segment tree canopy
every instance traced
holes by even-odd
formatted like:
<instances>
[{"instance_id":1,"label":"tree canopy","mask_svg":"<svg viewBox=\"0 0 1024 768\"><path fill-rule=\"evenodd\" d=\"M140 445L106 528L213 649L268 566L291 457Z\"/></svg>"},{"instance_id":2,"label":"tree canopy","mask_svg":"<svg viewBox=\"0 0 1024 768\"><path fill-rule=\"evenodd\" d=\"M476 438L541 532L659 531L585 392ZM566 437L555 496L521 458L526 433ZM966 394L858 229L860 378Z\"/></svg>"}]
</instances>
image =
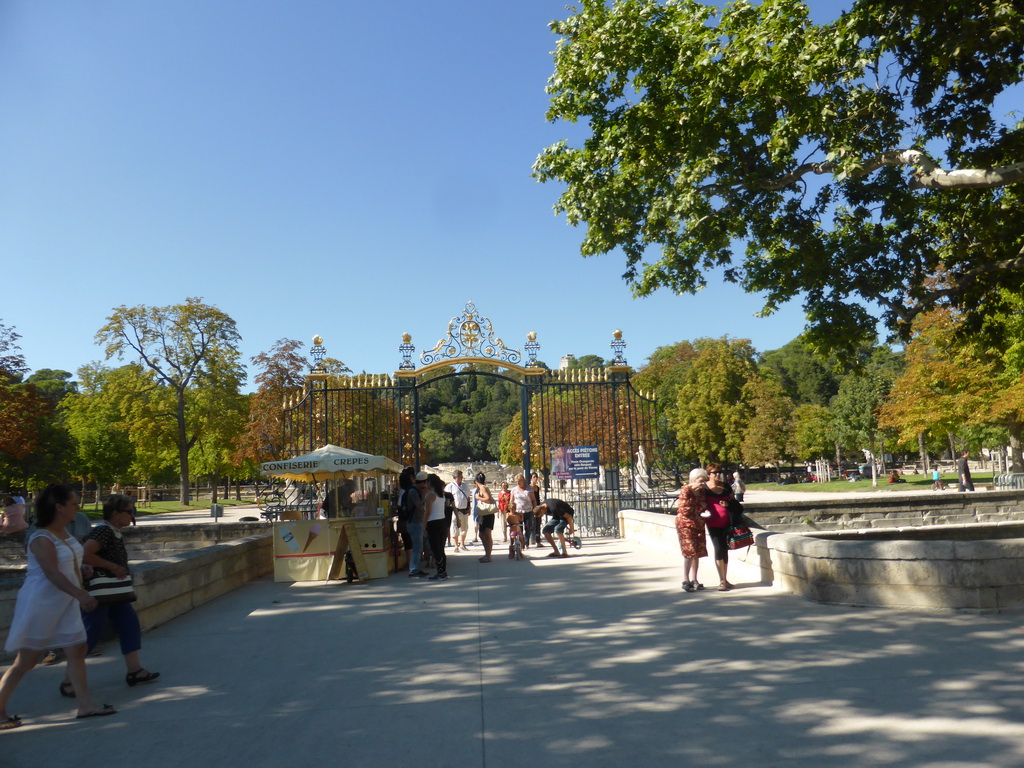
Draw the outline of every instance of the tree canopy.
<instances>
[{"instance_id":1,"label":"tree canopy","mask_svg":"<svg viewBox=\"0 0 1024 768\"><path fill-rule=\"evenodd\" d=\"M575 14L550 26L559 38L548 88L550 121L586 122L590 134L579 147L562 140L541 153L534 168L536 178L566 185L555 207L573 225L585 225L584 257L621 249L626 259L625 277L638 296L666 287L679 293L696 292L715 272L764 298L765 314L798 297L807 312L808 340L818 348L844 349L875 334L876 310L892 333L906 339L914 316L944 303L980 317L1000 287L1018 291L1024 286L1024 222L1021 193L1024 176L1024 124L999 101L1024 81L1024 10L1018 0L905 0L855 0L837 21L816 25L800 0L737 1L718 7L691 0L581 0Z\"/></svg>"},{"instance_id":2,"label":"tree canopy","mask_svg":"<svg viewBox=\"0 0 1024 768\"><path fill-rule=\"evenodd\" d=\"M140 369L151 378L152 387L147 387L146 402L154 407L152 418L155 429L165 425L176 449L180 471L181 503L189 502L189 454L203 431L224 407L235 407L244 371L237 346L240 338L234 321L222 311L195 298L190 298L183 304L160 307L117 307L97 334L97 341L105 344L107 359L130 353L138 359Z\"/></svg>"}]
</instances>

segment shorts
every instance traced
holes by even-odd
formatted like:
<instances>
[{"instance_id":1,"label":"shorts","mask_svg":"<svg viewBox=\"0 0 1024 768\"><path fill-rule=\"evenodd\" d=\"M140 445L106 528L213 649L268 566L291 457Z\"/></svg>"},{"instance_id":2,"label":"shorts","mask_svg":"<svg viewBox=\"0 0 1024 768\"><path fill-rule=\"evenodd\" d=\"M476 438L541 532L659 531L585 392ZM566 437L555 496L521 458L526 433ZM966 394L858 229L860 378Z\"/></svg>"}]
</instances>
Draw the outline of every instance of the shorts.
<instances>
[{"instance_id":1,"label":"shorts","mask_svg":"<svg viewBox=\"0 0 1024 768\"><path fill-rule=\"evenodd\" d=\"M467 534L469 527L469 514L468 510L464 511L460 510L455 510L456 520L456 529L461 534Z\"/></svg>"},{"instance_id":2,"label":"shorts","mask_svg":"<svg viewBox=\"0 0 1024 768\"><path fill-rule=\"evenodd\" d=\"M563 534L568 526L568 521L564 520L558 521L553 520L542 528L542 533L548 534L549 533L554 533Z\"/></svg>"},{"instance_id":3,"label":"shorts","mask_svg":"<svg viewBox=\"0 0 1024 768\"><path fill-rule=\"evenodd\" d=\"M481 530L493 530L496 516L494 513L487 515L480 515L479 520L479 525Z\"/></svg>"}]
</instances>

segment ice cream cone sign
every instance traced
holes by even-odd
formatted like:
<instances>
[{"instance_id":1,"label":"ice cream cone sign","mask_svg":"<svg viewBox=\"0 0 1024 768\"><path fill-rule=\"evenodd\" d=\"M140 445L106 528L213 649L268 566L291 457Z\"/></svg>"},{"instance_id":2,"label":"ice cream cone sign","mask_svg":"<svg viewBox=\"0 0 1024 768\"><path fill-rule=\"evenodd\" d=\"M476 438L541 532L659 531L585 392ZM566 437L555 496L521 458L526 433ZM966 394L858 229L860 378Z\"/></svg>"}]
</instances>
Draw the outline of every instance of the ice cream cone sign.
<instances>
[{"instance_id":1,"label":"ice cream cone sign","mask_svg":"<svg viewBox=\"0 0 1024 768\"><path fill-rule=\"evenodd\" d=\"M313 541L321 534L322 529L319 524L314 524L308 531L307 539L302 550L303 554L308 550Z\"/></svg>"}]
</instances>

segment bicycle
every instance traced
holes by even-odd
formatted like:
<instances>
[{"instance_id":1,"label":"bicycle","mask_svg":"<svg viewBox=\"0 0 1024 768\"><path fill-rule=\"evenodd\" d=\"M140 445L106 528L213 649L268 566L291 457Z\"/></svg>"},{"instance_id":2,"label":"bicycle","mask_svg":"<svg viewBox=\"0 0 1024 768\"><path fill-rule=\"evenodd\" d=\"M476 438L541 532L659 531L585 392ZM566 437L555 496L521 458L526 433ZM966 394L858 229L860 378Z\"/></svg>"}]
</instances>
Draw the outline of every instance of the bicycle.
<instances>
[{"instance_id":1,"label":"bicycle","mask_svg":"<svg viewBox=\"0 0 1024 768\"><path fill-rule=\"evenodd\" d=\"M285 510L286 502L281 485L273 484L262 488L257 489L256 503L260 511L260 516L269 521L281 520L281 513Z\"/></svg>"},{"instance_id":2,"label":"bicycle","mask_svg":"<svg viewBox=\"0 0 1024 768\"><path fill-rule=\"evenodd\" d=\"M520 560L524 559L523 546L523 536L520 524L516 524L509 527L510 535L509 559Z\"/></svg>"}]
</instances>

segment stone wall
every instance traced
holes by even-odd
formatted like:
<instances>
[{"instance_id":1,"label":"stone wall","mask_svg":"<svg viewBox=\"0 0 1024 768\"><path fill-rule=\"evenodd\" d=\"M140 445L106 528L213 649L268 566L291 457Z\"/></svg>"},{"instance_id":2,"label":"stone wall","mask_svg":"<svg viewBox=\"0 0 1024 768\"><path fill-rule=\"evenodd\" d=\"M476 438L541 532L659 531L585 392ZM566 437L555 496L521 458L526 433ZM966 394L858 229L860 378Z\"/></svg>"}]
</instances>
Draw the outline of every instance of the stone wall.
<instances>
[{"instance_id":1,"label":"stone wall","mask_svg":"<svg viewBox=\"0 0 1024 768\"><path fill-rule=\"evenodd\" d=\"M125 529L126 545L132 558L131 568L138 596L136 606L144 632L274 570L270 527L266 523L243 524L205 524L190 525L154 525ZM4 549L0 557L11 556L6 564L7 578L0 578L0 648L2 648L12 619L16 596L24 577L16 572L24 568L14 547ZM19 556L24 557L24 543Z\"/></svg>"},{"instance_id":2,"label":"stone wall","mask_svg":"<svg viewBox=\"0 0 1024 768\"><path fill-rule=\"evenodd\" d=\"M879 492L878 497L780 502L752 502L744 504L747 515L761 526L772 531L798 531L805 532L873 528L887 528L993 522L1011 520L1024 520L1024 491L991 491L968 493L945 491L893 496L886 492Z\"/></svg>"},{"instance_id":3,"label":"stone wall","mask_svg":"<svg viewBox=\"0 0 1024 768\"><path fill-rule=\"evenodd\" d=\"M736 554L759 566L762 583L774 585L816 601L841 604L996 613L1024 610L1024 524L1008 521L981 524L908 527L886 531L884 535L877 530L849 531L834 535L755 531L755 545L748 551ZM633 510L624 510L618 515L622 537L665 552L679 553L674 516Z\"/></svg>"}]
</instances>

